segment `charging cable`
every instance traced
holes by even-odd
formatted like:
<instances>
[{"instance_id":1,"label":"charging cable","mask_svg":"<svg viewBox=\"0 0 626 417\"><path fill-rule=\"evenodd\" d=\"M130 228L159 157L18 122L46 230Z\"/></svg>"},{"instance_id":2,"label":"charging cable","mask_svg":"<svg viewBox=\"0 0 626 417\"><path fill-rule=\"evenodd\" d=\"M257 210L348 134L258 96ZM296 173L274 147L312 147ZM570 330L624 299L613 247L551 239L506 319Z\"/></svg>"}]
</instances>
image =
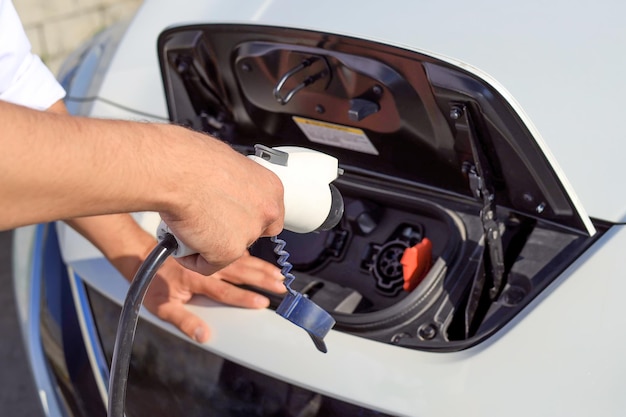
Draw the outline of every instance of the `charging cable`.
<instances>
[{"instance_id":1,"label":"charging cable","mask_svg":"<svg viewBox=\"0 0 626 417\"><path fill-rule=\"evenodd\" d=\"M175 237L167 233L147 257L140 267L131 283L121 312L115 341L109 381L108 412L108 417L124 417L125 402L129 368L132 348L141 306L150 283L163 262L177 249L178 245Z\"/></svg>"}]
</instances>

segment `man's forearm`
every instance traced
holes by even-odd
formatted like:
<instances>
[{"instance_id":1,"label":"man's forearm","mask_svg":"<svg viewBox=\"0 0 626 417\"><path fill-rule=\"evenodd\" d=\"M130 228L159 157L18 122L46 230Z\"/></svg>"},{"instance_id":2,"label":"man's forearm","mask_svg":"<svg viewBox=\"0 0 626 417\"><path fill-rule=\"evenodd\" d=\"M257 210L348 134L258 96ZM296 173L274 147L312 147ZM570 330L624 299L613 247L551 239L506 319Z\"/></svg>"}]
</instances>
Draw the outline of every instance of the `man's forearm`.
<instances>
[{"instance_id":1,"label":"man's forearm","mask_svg":"<svg viewBox=\"0 0 626 417\"><path fill-rule=\"evenodd\" d=\"M142 229L140 225L128 214L117 214L82 217L64 221L70 226L96 246L116 267L127 279L131 279L137 268L137 260L142 261L154 247L156 243L154 236Z\"/></svg>"},{"instance_id":2,"label":"man's forearm","mask_svg":"<svg viewBox=\"0 0 626 417\"><path fill-rule=\"evenodd\" d=\"M272 172L235 151L223 142L191 130L171 125L92 119L36 111L0 101L0 123L3 127L0 137L0 166L2 178L0 185L0 229L41 222L94 215L143 211L158 211L181 241L202 255L186 259L186 266L206 274L211 274L243 255L257 237L278 234L282 228L284 211L282 183Z\"/></svg>"},{"instance_id":3,"label":"man's forearm","mask_svg":"<svg viewBox=\"0 0 626 417\"><path fill-rule=\"evenodd\" d=\"M114 257L118 254L125 254L129 252L128 248L124 246L130 241L134 248L135 244L134 240L142 241L149 246L154 246L154 238L142 229L130 214L117 214L80 217L64 221L70 226L91 242L104 254L109 254ZM129 237L139 234L139 231L141 236L145 235L145 242L143 237L140 239L130 239Z\"/></svg>"},{"instance_id":4,"label":"man's forearm","mask_svg":"<svg viewBox=\"0 0 626 417\"><path fill-rule=\"evenodd\" d=\"M165 209L163 200L166 184L164 169L158 166L157 137L153 142L151 133L158 127L148 124L135 124L131 136L125 126L126 122L90 120L68 116L36 111L22 107L0 102L0 118L2 125L0 163L2 178L0 185L0 227L4 229L26 224L87 215L146 210L150 207L159 210Z\"/></svg>"}]
</instances>

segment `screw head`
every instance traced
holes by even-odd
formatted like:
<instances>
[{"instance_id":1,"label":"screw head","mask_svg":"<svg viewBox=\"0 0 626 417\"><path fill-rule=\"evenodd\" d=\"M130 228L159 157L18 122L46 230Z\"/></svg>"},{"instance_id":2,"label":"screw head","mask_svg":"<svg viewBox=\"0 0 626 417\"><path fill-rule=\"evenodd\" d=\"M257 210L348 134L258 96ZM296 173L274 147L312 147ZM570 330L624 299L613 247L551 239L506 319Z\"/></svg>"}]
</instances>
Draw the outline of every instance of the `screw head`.
<instances>
[{"instance_id":1,"label":"screw head","mask_svg":"<svg viewBox=\"0 0 626 417\"><path fill-rule=\"evenodd\" d=\"M391 338L391 343L398 344L401 340L405 338L410 337L410 334L403 332L404 333L400 333L394 334Z\"/></svg>"},{"instance_id":2,"label":"screw head","mask_svg":"<svg viewBox=\"0 0 626 417\"><path fill-rule=\"evenodd\" d=\"M451 108L450 113L450 118L454 120L455 120L459 119L462 115L463 114L463 110L459 107L455 106Z\"/></svg>"},{"instance_id":3,"label":"screw head","mask_svg":"<svg viewBox=\"0 0 626 417\"><path fill-rule=\"evenodd\" d=\"M417 333L419 338L423 340L432 340L437 334L437 329L434 324L430 323L425 323L427 324L422 324L418 329Z\"/></svg>"},{"instance_id":4,"label":"screw head","mask_svg":"<svg viewBox=\"0 0 626 417\"><path fill-rule=\"evenodd\" d=\"M325 107L319 104L315 106L315 110L318 114L322 114L325 113Z\"/></svg>"},{"instance_id":5,"label":"screw head","mask_svg":"<svg viewBox=\"0 0 626 417\"><path fill-rule=\"evenodd\" d=\"M519 304L525 297L526 293L525 289L518 286L512 286L506 290L503 295L503 302L505 305L512 306Z\"/></svg>"},{"instance_id":6,"label":"screw head","mask_svg":"<svg viewBox=\"0 0 626 417\"><path fill-rule=\"evenodd\" d=\"M187 71L189 67L189 63L186 60L178 58L176 62L176 68L177 72L181 73L181 74Z\"/></svg>"},{"instance_id":7,"label":"screw head","mask_svg":"<svg viewBox=\"0 0 626 417\"><path fill-rule=\"evenodd\" d=\"M541 202L535 209L538 214L540 214L544 211L546 207L546 203L545 202Z\"/></svg>"}]
</instances>

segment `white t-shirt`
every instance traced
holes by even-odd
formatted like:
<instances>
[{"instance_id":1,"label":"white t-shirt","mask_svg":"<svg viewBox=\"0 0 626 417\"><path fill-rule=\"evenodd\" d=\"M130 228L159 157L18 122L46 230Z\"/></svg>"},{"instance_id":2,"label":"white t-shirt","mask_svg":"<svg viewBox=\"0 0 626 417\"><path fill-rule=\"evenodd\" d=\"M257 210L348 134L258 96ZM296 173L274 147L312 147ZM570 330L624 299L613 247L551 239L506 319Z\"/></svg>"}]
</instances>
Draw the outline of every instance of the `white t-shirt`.
<instances>
[{"instance_id":1,"label":"white t-shirt","mask_svg":"<svg viewBox=\"0 0 626 417\"><path fill-rule=\"evenodd\" d=\"M65 92L52 73L39 58L31 52L31 45L25 33L20 20L11 0L0 0L0 100L6 101L41 110L45 110L57 101L65 96Z\"/></svg>"}]
</instances>

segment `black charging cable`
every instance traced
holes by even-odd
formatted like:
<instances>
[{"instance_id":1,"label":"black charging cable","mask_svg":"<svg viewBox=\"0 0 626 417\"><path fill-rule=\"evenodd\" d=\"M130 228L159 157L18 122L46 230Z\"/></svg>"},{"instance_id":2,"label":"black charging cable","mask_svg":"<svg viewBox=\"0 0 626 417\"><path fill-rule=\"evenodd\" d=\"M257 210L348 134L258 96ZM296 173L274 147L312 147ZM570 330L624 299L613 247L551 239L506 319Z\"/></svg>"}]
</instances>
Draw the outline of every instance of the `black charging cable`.
<instances>
[{"instance_id":1,"label":"black charging cable","mask_svg":"<svg viewBox=\"0 0 626 417\"><path fill-rule=\"evenodd\" d=\"M148 287L156 273L165 260L177 249L178 245L175 237L168 232L142 263L131 283L121 312L116 336L109 380L108 411L108 417L124 417L127 382L133 343L139 316L139 312Z\"/></svg>"}]
</instances>

